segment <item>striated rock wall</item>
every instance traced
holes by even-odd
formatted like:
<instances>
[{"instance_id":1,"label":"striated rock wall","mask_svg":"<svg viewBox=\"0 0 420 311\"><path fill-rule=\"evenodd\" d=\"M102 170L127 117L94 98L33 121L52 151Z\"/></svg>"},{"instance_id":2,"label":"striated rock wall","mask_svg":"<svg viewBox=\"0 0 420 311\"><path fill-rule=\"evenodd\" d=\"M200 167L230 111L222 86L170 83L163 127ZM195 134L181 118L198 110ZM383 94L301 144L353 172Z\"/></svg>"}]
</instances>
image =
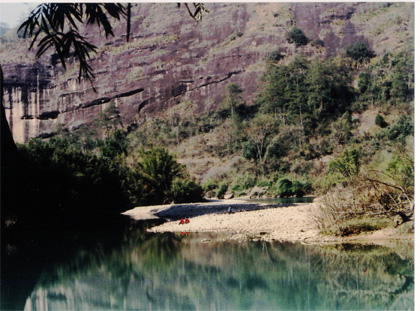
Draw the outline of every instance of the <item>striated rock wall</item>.
<instances>
[{"instance_id":1,"label":"striated rock wall","mask_svg":"<svg viewBox=\"0 0 420 311\"><path fill-rule=\"evenodd\" d=\"M389 5L381 3L255 3L205 4L211 14L205 14L201 22L195 23L183 8L178 9L175 3L163 4L135 4L132 10L131 40L127 43L125 39L125 22L114 22L115 37L106 39L96 27L86 27L85 31L91 41L98 46L98 53L93 56L90 63L97 77L93 83L77 81L78 69L70 60L66 72L61 67L54 55L46 55L36 61L33 52L28 53L29 41L23 39L3 40L0 47L0 58L4 73L5 102L6 114L16 142L25 142L32 137L48 137L53 135L58 124L63 123L71 130L90 123L113 101L120 110L125 124L132 124L155 115L164 109L185 101L197 103L200 111L215 109L223 98L225 86L229 83L238 83L243 88L246 101L250 104L258 88L259 78L264 69L264 62L271 50L279 50L288 59L299 53L312 57L328 57L338 55L345 46L360 41L365 42L380 56L392 45L394 51L413 44L413 3L401 3ZM312 44L300 48L290 44L285 39L287 31L295 23L312 41L323 40L324 47Z\"/></svg>"}]
</instances>

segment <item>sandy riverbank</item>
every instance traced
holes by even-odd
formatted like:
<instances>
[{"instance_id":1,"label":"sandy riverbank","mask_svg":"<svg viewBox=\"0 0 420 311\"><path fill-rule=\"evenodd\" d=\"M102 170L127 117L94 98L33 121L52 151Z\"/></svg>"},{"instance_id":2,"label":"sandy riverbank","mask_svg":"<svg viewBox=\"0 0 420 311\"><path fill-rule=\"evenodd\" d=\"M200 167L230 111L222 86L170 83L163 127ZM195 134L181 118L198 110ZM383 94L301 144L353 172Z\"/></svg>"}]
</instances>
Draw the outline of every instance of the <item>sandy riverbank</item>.
<instances>
[{"instance_id":1,"label":"sandy riverbank","mask_svg":"<svg viewBox=\"0 0 420 311\"><path fill-rule=\"evenodd\" d=\"M359 242L381 244L393 239L400 239L393 228L378 231L345 238L326 237L321 235L312 216L318 207L317 203L303 204L294 204L286 206L273 204L251 203L240 200L216 200L212 202L188 204L178 204L143 207L139 207L123 213L135 219L149 219L159 217L172 220L150 229L151 232L219 232L230 233L226 236L230 239L243 240L286 241L290 242L313 243ZM186 224L180 224L179 218L189 217L190 222ZM232 213L227 213L230 206Z\"/></svg>"}]
</instances>

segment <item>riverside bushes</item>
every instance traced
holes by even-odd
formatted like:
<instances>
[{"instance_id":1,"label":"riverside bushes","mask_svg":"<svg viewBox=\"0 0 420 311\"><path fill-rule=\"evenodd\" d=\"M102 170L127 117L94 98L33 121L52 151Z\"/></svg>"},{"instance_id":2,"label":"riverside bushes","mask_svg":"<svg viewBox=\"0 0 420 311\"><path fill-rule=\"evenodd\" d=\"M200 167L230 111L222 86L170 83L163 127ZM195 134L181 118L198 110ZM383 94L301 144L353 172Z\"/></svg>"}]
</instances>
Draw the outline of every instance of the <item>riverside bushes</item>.
<instances>
[{"instance_id":1,"label":"riverside bushes","mask_svg":"<svg viewBox=\"0 0 420 311\"><path fill-rule=\"evenodd\" d=\"M198 202L203 201L203 188L198 184L194 181L190 179L176 179L172 182L171 189L172 197L174 203L179 203Z\"/></svg>"},{"instance_id":2,"label":"riverside bushes","mask_svg":"<svg viewBox=\"0 0 420 311\"><path fill-rule=\"evenodd\" d=\"M23 226L30 226L49 223L54 224L69 224L75 219L91 216L98 213L103 214L118 214L131 206L139 198L133 195L134 191L141 182L135 172L127 167L89 153L86 153L68 148L55 148L52 144L57 142L45 143L38 139L30 141L27 145L19 146L19 152L22 159L19 165L2 169L2 217L10 213L14 214L19 224Z\"/></svg>"},{"instance_id":3,"label":"riverside bushes","mask_svg":"<svg viewBox=\"0 0 420 311\"><path fill-rule=\"evenodd\" d=\"M176 157L163 148L159 148L139 151L138 165L128 165L121 144L110 143L105 145L107 152L99 148L99 155L86 151L82 151L64 138L56 137L45 142L40 139L33 139L26 144L19 146L19 152L22 158L22 164L12 167L2 168L2 207L3 215L16 214L19 220L44 222L53 217L56 222L66 222L67 218L80 217L97 213L104 213L117 214L135 205L144 205L168 203L173 201L178 202L185 202L202 201L203 191L199 185L189 178L185 171L185 167L176 162ZM123 133L112 134L110 139L114 139Z\"/></svg>"},{"instance_id":4,"label":"riverside bushes","mask_svg":"<svg viewBox=\"0 0 420 311\"><path fill-rule=\"evenodd\" d=\"M293 182L286 178L281 178L277 183L276 187L276 191L279 196L282 197L290 197L294 196L298 197L302 197L306 194L310 193L312 191L312 187L311 182L307 181L308 182L300 183L302 182L296 180L294 181Z\"/></svg>"}]
</instances>

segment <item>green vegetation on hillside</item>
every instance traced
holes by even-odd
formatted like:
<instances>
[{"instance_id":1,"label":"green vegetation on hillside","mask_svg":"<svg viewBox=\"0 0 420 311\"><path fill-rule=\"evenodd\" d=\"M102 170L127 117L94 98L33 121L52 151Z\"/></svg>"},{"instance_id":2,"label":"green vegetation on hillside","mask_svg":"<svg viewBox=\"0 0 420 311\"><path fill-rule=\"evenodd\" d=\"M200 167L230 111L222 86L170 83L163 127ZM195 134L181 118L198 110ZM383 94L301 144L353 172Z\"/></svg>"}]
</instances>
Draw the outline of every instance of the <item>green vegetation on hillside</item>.
<instances>
[{"instance_id":1,"label":"green vegetation on hillside","mask_svg":"<svg viewBox=\"0 0 420 311\"><path fill-rule=\"evenodd\" d=\"M156 143L176 151L182 145L184 154L188 154L187 149L201 148L200 158L236 159L233 166L202 181L205 191L210 195L221 197L228 193L235 195L295 196L327 194L334 197L344 189L348 199L339 201L341 206L328 207L334 209L339 208L344 222L362 231L390 224L387 220L399 215L404 223L412 218L413 179L412 170L414 124L413 119L413 57L407 53L388 53L378 58L361 43L342 51L344 56L324 60L311 60L298 55L289 63L276 53L270 53L261 82L261 87L253 103L246 105L240 97L244 87L234 83L227 85L224 99L217 109L198 115L194 113L194 103L184 103L172 108L170 113L163 113L159 118L148 120L133 133L135 144L151 145ZM206 170L210 168L190 165L186 164L193 172ZM396 200L392 206L385 204L381 197L388 197ZM373 215L380 220L357 220L364 215ZM340 220L335 217L332 222L319 223L324 229ZM398 167L398 173L389 174L391 167ZM326 209L326 213L333 215L335 210ZM250 190L258 186L257 194ZM191 109L185 114L186 106Z\"/></svg>"},{"instance_id":2,"label":"green vegetation on hillside","mask_svg":"<svg viewBox=\"0 0 420 311\"><path fill-rule=\"evenodd\" d=\"M382 106L386 104L399 105L407 103L411 103L414 98L414 58L406 52L400 52L396 54L387 53L376 62L362 69L358 76L358 81L360 92L360 100L365 106L369 104Z\"/></svg>"}]
</instances>

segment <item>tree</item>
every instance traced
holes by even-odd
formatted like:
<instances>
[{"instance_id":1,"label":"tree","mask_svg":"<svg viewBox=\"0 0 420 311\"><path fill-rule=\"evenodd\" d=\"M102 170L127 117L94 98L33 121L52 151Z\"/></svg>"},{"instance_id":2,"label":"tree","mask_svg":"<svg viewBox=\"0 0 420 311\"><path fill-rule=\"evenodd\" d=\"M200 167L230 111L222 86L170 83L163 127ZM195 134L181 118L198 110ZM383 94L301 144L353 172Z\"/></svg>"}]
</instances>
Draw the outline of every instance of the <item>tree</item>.
<instances>
[{"instance_id":1,"label":"tree","mask_svg":"<svg viewBox=\"0 0 420 311\"><path fill-rule=\"evenodd\" d=\"M318 61L313 62L310 66L307 78L308 90L308 110L313 116L325 119L339 115L345 112L348 108L354 97L351 85L352 81L350 75L347 73L350 71L345 64L339 63L339 60L330 59L324 62Z\"/></svg>"},{"instance_id":2,"label":"tree","mask_svg":"<svg viewBox=\"0 0 420 311\"><path fill-rule=\"evenodd\" d=\"M358 79L358 87L361 94L365 93L368 89L370 85L371 77L369 73L363 72L359 74Z\"/></svg>"},{"instance_id":3,"label":"tree","mask_svg":"<svg viewBox=\"0 0 420 311\"><path fill-rule=\"evenodd\" d=\"M300 145L316 128L320 129L324 128L333 120L349 109L354 97L349 66L340 59L329 59L325 61L317 60L310 62L304 57L297 56L289 65L282 64L276 65L268 63L263 77L264 87L256 99L262 113L273 115L276 120L280 120L283 125L299 125Z\"/></svg>"},{"instance_id":4,"label":"tree","mask_svg":"<svg viewBox=\"0 0 420 311\"><path fill-rule=\"evenodd\" d=\"M322 114L325 110L329 110L330 106L333 105L332 91L334 83L334 78L333 73L330 66L324 62L319 61L315 61L311 66L309 70L308 77L309 82L308 93L308 103L310 111L313 116L317 117Z\"/></svg>"},{"instance_id":5,"label":"tree","mask_svg":"<svg viewBox=\"0 0 420 311\"><path fill-rule=\"evenodd\" d=\"M269 135L274 131L276 123L271 115L263 114L259 114L253 119L247 127L246 134L251 139L242 147L246 148L242 151L247 151L244 155L254 159L257 162L264 163L265 159L266 149Z\"/></svg>"},{"instance_id":6,"label":"tree","mask_svg":"<svg viewBox=\"0 0 420 311\"><path fill-rule=\"evenodd\" d=\"M373 104L384 101L399 102L409 102L413 100L414 96L414 56L406 52L400 52L396 54L387 53L378 61L368 67L365 72L359 74L358 84L359 84L360 95L359 97L361 101Z\"/></svg>"},{"instance_id":7,"label":"tree","mask_svg":"<svg viewBox=\"0 0 420 311\"><path fill-rule=\"evenodd\" d=\"M240 86L236 83L231 83L225 86L225 97L221 106L230 110L230 115L232 119L235 119L236 111L239 105L243 103L243 100L241 95L243 91Z\"/></svg>"},{"instance_id":8,"label":"tree","mask_svg":"<svg viewBox=\"0 0 420 311\"><path fill-rule=\"evenodd\" d=\"M404 143L407 136L412 135L414 135L414 125L413 121L410 116L404 115L402 115L393 126L386 129L385 132L386 135L389 140L398 140Z\"/></svg>"},{"instance_id":9,"label":"tree","mask_svg":"<svg viewBox=\"0 0 420 311\"><path fill-rule=\"evenodd\" d=\"M92 69L87 61L90 57L90 52L96 52L97 47L86 41L85 37L80 33L79 28L85 21L87 25L96 24L105 31L105 36L114 35L113 30L108 15L118 20L122 17L127 19L127 8L121 4L103 3L105 4L93 3L48 3L39 5L19 27L19 31L23 30L23 37L32 37L30 49L37 43L37 49L36 57L43 55L50 47L54 47L55 52L65 70L66 68L66 60L73 55L79 62L79 81L82 77L91 81L94 76Z\"/></svg>"},{"instance_id":10,"label":"tree","mask_svg":"<svg viewBox=\"0 0 420 311\"><path fill-rule=\"evenodd\" d=\"M172 184L175 179L184 177L184 172L183 174L184 166L176 162L176 157L163 148L153 148L148 150L139 149L139 157L137 167L145 182L144 186L149 198L148 200L152 203L166 203L170 202L172 198L171 191Z\"/></svg>"},{"instance_id":11,"label":"tree","mask_svg":"<svg viewBox=\"0 0 420 311\"><path fill-rule=\"evenodd\" d=\"M112 159L121 154L127 154L128 144L127 138L125 134L120 130L115 130L112 134L111 136L106 139L105 138L104 144L101 148L100 151L100 155L107 158Z\"/></svg>"},{"instance_id":12,"label":"tree","mask_svg":"<svg viewBox=\"0 0 420 311\"><path fill-rule=\"evenodd\" d=\"M288 112L286 105L289 100L290 93L288 91L289 72L288 67L283 65L277 66L268 66L263 76L263 80L265 83L264 90L259 94L257 100L259 103L263 112L274 115L275 118L281 120L283 124L286 124L286 115Z\"/></svg>"},{"instance_id":13,"label":"tree","mask_svg":"<svg viewBox=\"0 0 420 311\"><path fill-rule=\"evenodd\" d=\"M237 148L242 136L242 129L243 113L243 109L242 109L245 105L242 96L243 91L239 85L235 83L231 83L225 86L225 96L223 101L221 107L229 111L231 121L227 123L230 128L230 131L228 141L228 152L232 152L233 150Z\"/></svg>"},{"instance_id":14,"label":"tree","mask_svg":"<svg viewBox=\"0 0 420 311\"><path fill-rule=\"evenodd\" d=\"M266 61L270 64L271 63L276 63L280 61L284 56L277 50L274 50L270 52L268 57Z\"/></svg>"},{"instance_id":15,"label":"tree","mask_svg":"<svg viewBox=\"0 0 420 311\"><path fill-rule=\"evenodd\" d=\"M114 102L111 102L109 106L102 112L99 114L99 118L95 119L95 123L101 128L103 129L107 138L109 138L112 131L114 131L118 129L118 127L123 127L122 117L121 117L119 109L116 106Z\"/></svg>"}]
</instances>

